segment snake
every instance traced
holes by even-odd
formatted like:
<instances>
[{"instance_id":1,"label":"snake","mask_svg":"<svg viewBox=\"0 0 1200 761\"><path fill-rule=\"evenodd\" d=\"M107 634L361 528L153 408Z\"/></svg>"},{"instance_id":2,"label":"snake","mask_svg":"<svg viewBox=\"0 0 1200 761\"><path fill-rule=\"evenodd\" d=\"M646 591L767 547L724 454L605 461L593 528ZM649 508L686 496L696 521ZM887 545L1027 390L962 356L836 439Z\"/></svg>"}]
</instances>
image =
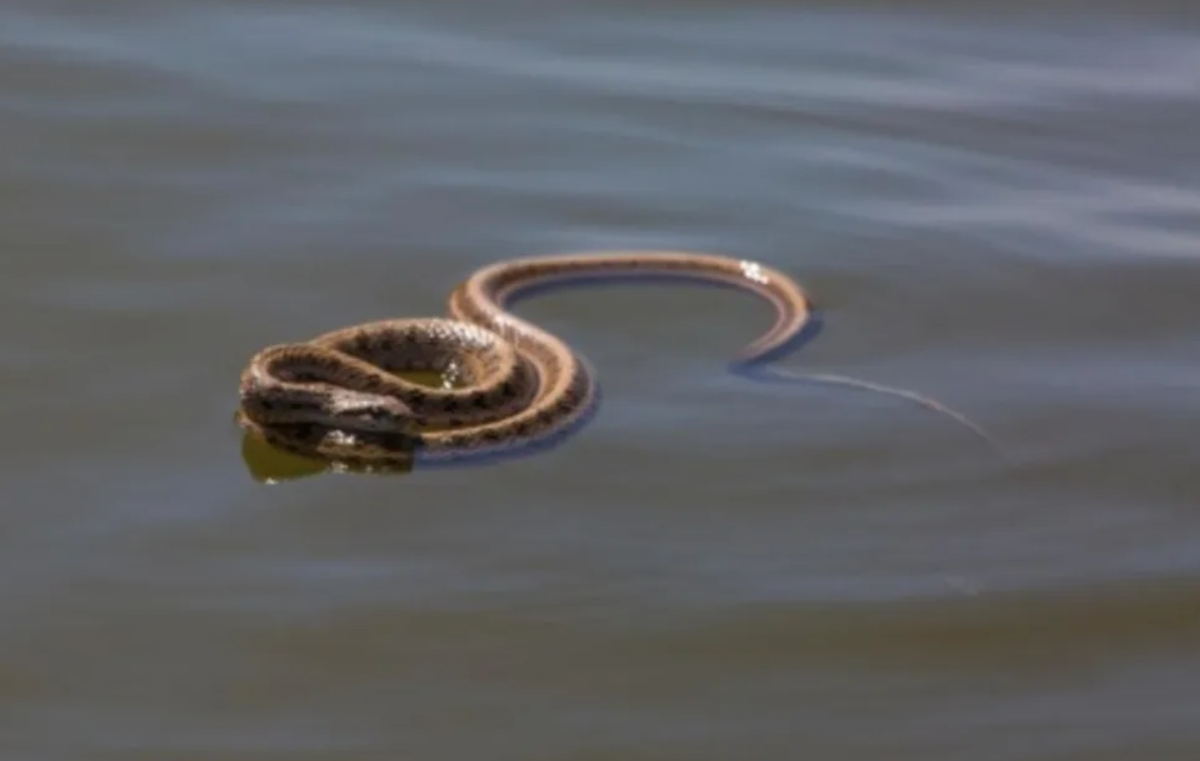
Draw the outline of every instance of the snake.
<instances>
[{"instance_id":1,"label":"snake","mask_svg":"<svg viewBox=\"0 0 1200 761\"><path fill-rule=\"evenodd\" d=\"M562 438L590 418L599 402L598 385L593 367L561 338L510 311L511 302L535 289L567 281L656 276L730 286L761 298L774 309L773 323L732 357L735 364L751 365L771 357L800 338L812 319L813 304L802 286L786 273L757 261L703 252L638 250L533 255L496 262L473 272L448 297L448 316L387 319L337 329L308 340L268 346L253 355L240 376L238 422L244 429L279 449L356 468L384 470L411 466L412 462L439 463L533 447ZM838 376L812 377L887 391L893 389ZM445 379L441 385L418 382L403 374L426 373Z\"/></svg>"}]
</instances>

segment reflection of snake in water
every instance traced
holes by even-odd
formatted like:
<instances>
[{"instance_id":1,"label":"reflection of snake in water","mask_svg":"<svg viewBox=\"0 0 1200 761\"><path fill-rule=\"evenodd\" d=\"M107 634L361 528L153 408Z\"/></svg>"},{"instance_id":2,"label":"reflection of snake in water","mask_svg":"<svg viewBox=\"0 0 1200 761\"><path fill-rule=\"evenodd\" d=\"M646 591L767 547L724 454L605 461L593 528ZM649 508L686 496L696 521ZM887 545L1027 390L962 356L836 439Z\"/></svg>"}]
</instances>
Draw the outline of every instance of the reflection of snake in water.
<instances>
[{"instance_id":1,"label":"reflection of snake in water","mask_svg":"<svg viewBox=\"0 0 1200 761\"><path fill-rule=\"evenodd\" d=\"M506 311L506 304L521 291L558 281L621 276L667 276L736 286L768 300L777 312L773 326L740 352L736 361L747 364L763 360L795 340L810 321L810 303L799 285L783 273L754 262L691 252L630 251L574 254L516 259L493 264L474 273L449 296L449 318L392 319L341 329L301 343L270 346L254 356L241 376L239 423L277 448L365 468L405 465L413 460L448 460L528 446L560 436L587 418L597 400L591 369L561 339ZM918 394L841 376L814 375L801 377L901 395L948 414L987 439L985 434L966 418ZM435 387L406 380L395 373L434 372L455 381L448 387Z\"/></svg>"}]
</instances>

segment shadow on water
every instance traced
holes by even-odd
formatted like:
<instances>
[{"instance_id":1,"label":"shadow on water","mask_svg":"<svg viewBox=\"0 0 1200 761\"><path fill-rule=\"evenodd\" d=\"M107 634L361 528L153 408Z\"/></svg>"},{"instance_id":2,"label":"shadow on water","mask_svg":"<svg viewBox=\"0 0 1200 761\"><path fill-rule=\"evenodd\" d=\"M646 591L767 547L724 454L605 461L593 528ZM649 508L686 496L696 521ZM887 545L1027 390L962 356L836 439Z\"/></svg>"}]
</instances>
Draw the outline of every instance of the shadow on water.
<instances>
[{"instance_id":1,"label":"shadow on water","mask_svg":"<svg viewBox=\"0 0 1200 761\"><path fill-rule=\"evenodd\" d=\"M598 383L593 404L575 422L547 437L515 443L496 450L480 450L449 459L422 459L418 441L409 436L358 436L363 443L405 452L408 456L389 463L332 460L316 453L317 445L324 436L339 432L308 426L278 427L269 432L244 423L238 414L234 420L242 423L242 457L252 479L269 485L330 473L404 476L419 468L423 470L457 469L486 467L535 456L563 445L583 429L596 415L602 400ZM788 372L772 365L813 341L824 329L825 321L821 311L810 306L809 318L801 330L780 346L750 361L736 360L726 364L729 373L760 383L792 385L824 384L893 396L919 405L953 419L991 446L1003 459L1004 453L998 441L968 417L927 396L911 390L837 374ZM621 285L646 285L667 281L748 293L735 285L697 279L684 274L640 273L627 275L590 276L574 280L539 283L523 288L508 299L507 306L515 306L525 300L554 291Z\"/></svg>"}]
</instances>

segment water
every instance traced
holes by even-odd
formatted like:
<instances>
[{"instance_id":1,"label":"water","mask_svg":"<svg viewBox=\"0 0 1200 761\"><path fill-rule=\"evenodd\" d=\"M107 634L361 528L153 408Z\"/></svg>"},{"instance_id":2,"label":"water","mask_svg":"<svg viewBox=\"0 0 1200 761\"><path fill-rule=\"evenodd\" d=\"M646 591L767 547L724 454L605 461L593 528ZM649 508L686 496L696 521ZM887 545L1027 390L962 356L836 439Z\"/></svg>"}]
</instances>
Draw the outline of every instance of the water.
<instances>
[{"instance_id":1,"label":"water","mask_svg":"<svg viewBox=\"0 0 1200 761\"><path fill-rule=\"evenodd\" d=\"M1163 5L1046 6L724 3L169 3L8 3L0 11L0 370L5 438L0 476L0 746L11 759L257 758L588 759L1193 759L1200 750L1200 571L1195 384L1200 314L1200 172L1195 161L1200 110L1200 23ZM657 286L560 291L520 305L521 312L566 337L599 368L606 399L597 419L563 448L497 467L380 478L300 474L244 445L231 420L238 372L255 349L371 318L442 313L446 294L471 269L524 253L624 247L701 249L760 259L797 275L823 310L823 332L782 364L789 371L835 372L916 389L966 413L1006 445L1006 462L953 422L898 399L824 386L763 384L725 373L725 359L766 325L766 310L735 292Z\"/></svg>"}]
</instances>

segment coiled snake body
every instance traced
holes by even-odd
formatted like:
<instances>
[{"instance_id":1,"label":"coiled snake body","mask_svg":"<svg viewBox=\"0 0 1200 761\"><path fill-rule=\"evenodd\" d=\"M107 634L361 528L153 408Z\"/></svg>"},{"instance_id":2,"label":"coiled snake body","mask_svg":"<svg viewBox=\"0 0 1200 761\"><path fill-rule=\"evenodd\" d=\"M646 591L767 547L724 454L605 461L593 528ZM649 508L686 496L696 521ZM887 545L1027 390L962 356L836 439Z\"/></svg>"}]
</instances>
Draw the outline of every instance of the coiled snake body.
<instances>
[{"instance_id":1,"label":"coiled snake body","mask_svg":"<svg viewBox=\"0 0 1200 761\"><path fill-rule=\"evenodd\" d=\"M561 435L589 413L596 400L596 386L590 367L561 339L506 310L507 304L522 291L559 280L628 275L667 275L737 286L765 298L776 309L775 323L737 357L750 362L784 346L802 330L809 318L809 302L801 288L788 276L755 262L699 253L638 251L591 253L522 258L497 263L473 273L449 297L449 317L388 320L343 328L302 343L271 346L255 354L241 376L239 423L277 447L300 453L359 464L402 462L412 458L444 460L537 443ZM400 378L396 372L438 372L457 381L456 387L436 388Z\"/></svg>"},{"instance_id":2,"label":"coiled snake body","mask_svg":"<svg viewBox=\"0 0 1200 761\"><path fill-rule=\"evenodd\" d=\"M305 342L267 347L253 356L241 377L238 423L272 445L292 452L368 469L410 465L413 460L443 461L537 444L564 435L589 415L598 397L591 368L561 339L506 310L507 304L522 291L557 281L629 275L660 275L732 285L763 298L775 308L775 323L739 353L735 360L752 364L794 341L810 320L810 301L794 279L765 265L735 258L691 252L636 251L587 253L521 258L493 264L470 275L449 297L449 318L399 319L368 323L330 332ZM457 382L440 388L405 380L396 372L434 372ZM897 393L892 389L838 376L811 377Z\"/></svg>"}]
</instances>

